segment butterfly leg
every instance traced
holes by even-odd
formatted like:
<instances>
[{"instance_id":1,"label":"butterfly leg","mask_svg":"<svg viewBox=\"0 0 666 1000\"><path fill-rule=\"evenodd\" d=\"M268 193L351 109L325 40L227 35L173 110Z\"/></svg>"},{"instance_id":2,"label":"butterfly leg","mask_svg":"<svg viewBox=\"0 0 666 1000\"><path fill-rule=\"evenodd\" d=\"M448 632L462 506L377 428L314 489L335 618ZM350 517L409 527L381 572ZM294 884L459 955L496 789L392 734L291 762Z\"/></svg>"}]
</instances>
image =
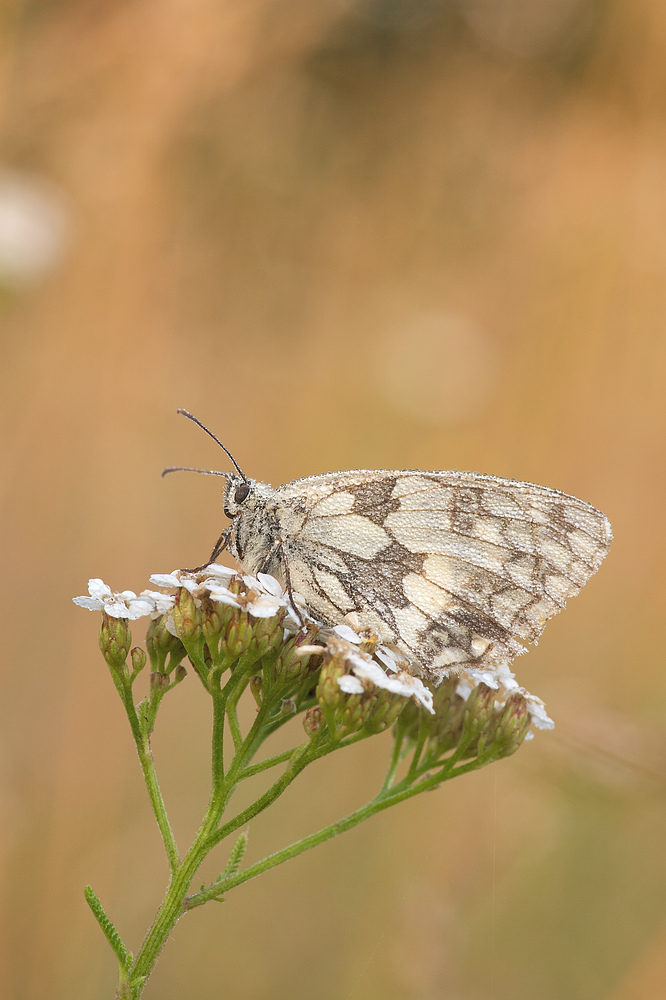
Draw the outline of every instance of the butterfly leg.
<instances>
[{"instance_id":1,"label":"butterfly leg","mask_svg":"<svg viewBox=\"0 0 666 1000\"><path fill-rule=\"evenodd\" d=\"M188 572L192 573L200 571L206 568L213 563L214 563L217 558L228 546L230 539L230 529L225 529L218 539L207 562L199 566L184 570L184 572Z\"/></svg>"}]
</instances>

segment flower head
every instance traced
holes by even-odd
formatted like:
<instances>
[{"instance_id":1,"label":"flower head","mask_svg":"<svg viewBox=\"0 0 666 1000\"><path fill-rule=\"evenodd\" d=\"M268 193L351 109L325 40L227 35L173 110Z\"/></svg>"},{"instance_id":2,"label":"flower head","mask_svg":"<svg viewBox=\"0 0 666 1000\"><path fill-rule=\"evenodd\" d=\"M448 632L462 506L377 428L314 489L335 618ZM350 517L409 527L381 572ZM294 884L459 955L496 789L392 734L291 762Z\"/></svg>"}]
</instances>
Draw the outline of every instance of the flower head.
<instances>
[{"instance_id":1,"label":"flower head","mask_svg":"<svg viewBox=\"0 0 666 1000\"><path fill-rule=\"evenodd\" d=\"M175 570L169 574L153 574L149 580L158 586L166 588L171 587L185 588L197 600L207 598L213 602L237 608L257 618L268 618L276 616L283 608L287 610L286 624L290 621L301 627L288 593L284 591L278 580L268 574L258 573L256 578L212 563L200 571L193 573L183 570ZM305 604L299 595L293 594L293 600L300 605ZM300 608L303 617L307 617Z\"/></svg>"},{"instance_id":2,"label":"flower head","mask_svg":"<svg viewBox=\"0 0 666 1000\"><path fill-rule=\"evenodd\" d=\"M155 613L156 607L155 595L151 592L144 591L140 596L130 590L115 592L99 578L91 578L88 585L89 595L73 598L74 603L89 610L101 610L111 617L132 620ZM165 594L158 597L164 598Z\"/></svg>"},{"instance_id":3,"label":"flower head","mask_svg":"<svg viewBox=\"0 0 666 1000\"><path fill-rule=\"evenodd\" d=\"M502 708L513 694L519 694L524 698L530 718L530 722L536 729L545 730L554 728L554 721L547 715L543 701L519 685L512 671L507 663L500 663L496 667L483 669L471 668L463 669L460 674L457 690L460 695L466 699L477 686L482 683L495 691L495 708Z\"/></svg>"}]
</instances>

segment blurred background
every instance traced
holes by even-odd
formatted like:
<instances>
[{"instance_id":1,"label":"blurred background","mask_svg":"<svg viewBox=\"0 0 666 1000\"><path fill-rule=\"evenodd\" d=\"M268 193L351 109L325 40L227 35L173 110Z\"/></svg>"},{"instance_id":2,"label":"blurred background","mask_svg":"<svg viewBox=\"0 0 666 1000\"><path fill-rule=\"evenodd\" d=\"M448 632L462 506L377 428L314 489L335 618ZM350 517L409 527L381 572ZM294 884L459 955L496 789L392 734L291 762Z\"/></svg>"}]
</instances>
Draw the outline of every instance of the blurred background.
<instances>
[{"instance_id":1,"label":"blurred background","mask_svg":"<svg viewBox=\"0 0 666 1000\"><path fill-rule=\"evenodd\" d=\"M0 319L2 326L2 586L4 670L0 743L4 989L9 1000L111 997L116 964L81 895L89 880L135 951L163 893L167 870L122 709L97 648L98 617L71 605L91 576L140 592L151 574L202 562L224 525L218 480L186 475L159 480L165 464L229 468L224 455L175 409L187 406L222 437L248 475L276 484L306 475L356 467L467 469L534 481L578 495L608 513L617 536L606 564L518 667L519 681L543 698L557 725L511 758L393 810L190 915L177 926L145 997L358 1000L658 1000L666 977L666 677L661 631L665 590L666 8L661 0L248 0L13 0L1 20ZM383 777L391 742L388 734L313 767L250 832L250 862L346 813L374 794ZM209 704L192 676L166 700L153 744L179 844L192 838L208 794ZM213 878L226 861L222 848L201 877Z\"/></svg>"}]
</instances>

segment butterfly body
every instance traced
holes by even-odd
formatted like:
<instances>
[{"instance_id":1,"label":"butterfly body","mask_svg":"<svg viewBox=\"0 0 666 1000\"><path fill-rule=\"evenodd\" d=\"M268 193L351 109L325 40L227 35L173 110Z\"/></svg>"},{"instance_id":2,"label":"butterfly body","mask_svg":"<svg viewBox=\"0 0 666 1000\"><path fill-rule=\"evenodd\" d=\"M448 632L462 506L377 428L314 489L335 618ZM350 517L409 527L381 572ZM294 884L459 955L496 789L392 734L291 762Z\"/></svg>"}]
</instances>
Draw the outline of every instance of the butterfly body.
<instances>
[{"instance_id":1,"label":"butterfly body","mask_svg":"<svg viewBox=\"0 0 666 1000\"><path fill-rule=\"evenodd\" d=\"M536 641L548 619L564 607L565 600L578 592L606 556L612 535L607 517L586 502L547 487L474 473L395 470L355 470L303 478L275 489L239 475L227 475L224 510L231 519L229 549L247 573L267 572L302 595L314 615L330 625L344 621L357 630L370 629L380 641L401 651L421 673L436 680L462 667L493 667L525 651L521 641Z\"/></svg>"}]
</instances>

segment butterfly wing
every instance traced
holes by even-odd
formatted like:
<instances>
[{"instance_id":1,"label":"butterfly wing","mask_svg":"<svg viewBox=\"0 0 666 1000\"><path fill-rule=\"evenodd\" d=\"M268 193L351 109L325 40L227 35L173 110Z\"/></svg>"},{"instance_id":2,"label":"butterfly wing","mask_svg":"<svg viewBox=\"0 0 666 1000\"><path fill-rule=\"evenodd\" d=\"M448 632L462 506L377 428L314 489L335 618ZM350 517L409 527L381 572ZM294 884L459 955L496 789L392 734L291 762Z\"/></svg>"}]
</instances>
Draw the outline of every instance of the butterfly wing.
<instances>
[{"instance_id":1,"label":"butterfly wing","mask_svg":"<svg viewBox=\"0 0 666 1000\"><path fill-rule=\"evenodd\" d=\"M332 624L344 620L356 628L375 630L383 643L395 645L425 672L436 677L464 666L488 666L509 660L525 650L519 640L536 641L548 619L557 613L597 569L607 552L612 536L608 519L592 506L567 494L536 485L472 473L357 471L303 479L277 491L283 502L300 503L299 528L285 537L293 588L302 593L312 610Z\"/></svg>"}]
</instances>

